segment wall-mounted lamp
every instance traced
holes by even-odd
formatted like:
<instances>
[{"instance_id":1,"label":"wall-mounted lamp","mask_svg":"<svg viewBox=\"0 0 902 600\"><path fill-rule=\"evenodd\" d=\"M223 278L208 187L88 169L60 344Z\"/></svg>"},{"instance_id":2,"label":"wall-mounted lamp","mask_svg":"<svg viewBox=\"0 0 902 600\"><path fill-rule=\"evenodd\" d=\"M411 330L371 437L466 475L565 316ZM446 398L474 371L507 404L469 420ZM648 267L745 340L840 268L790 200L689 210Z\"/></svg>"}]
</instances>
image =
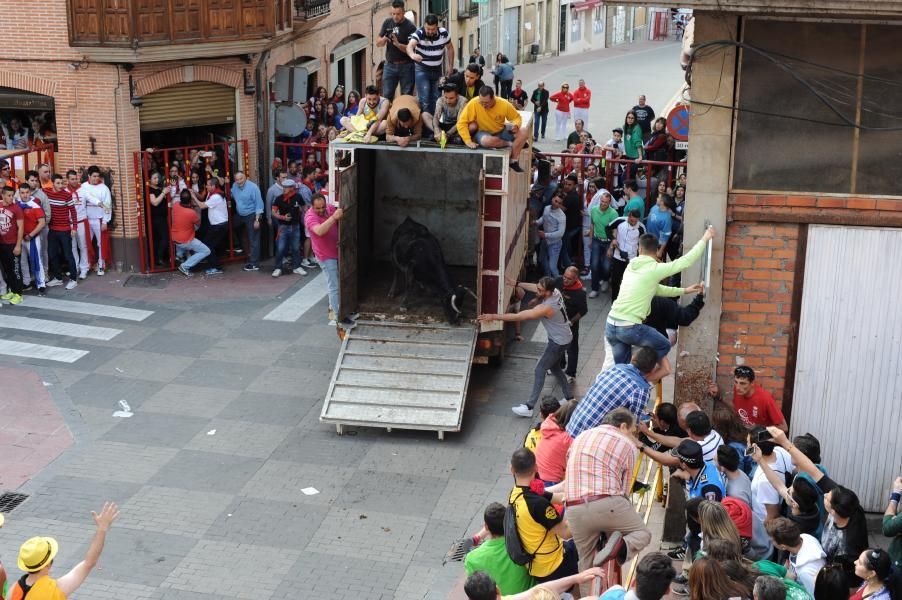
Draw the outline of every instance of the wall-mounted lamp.
<instances>
[{"instance_id":1,"label":"wall-mounted lamp","mask_svg":"<svg viewBox=\"0 0 902 600\"><path fill-rule=\"evenodd\" d=\"M250 80L247 69L243 69L243 74L244 94L251 96L256 93L256 87L254 83Z\"/></svg>"},{"instance_id":2,"label":"wall-mounted lamp","mask_svg":"<svg viewBox=\"0 0 902 600\"><path fill-rule=\"evenodd\" d=\"M144 102L143 98L136 93L136 87L133 76L129 74L129 80L130 102L132 106L136 108L140 108Z\"/></svg>"}]
</instances>

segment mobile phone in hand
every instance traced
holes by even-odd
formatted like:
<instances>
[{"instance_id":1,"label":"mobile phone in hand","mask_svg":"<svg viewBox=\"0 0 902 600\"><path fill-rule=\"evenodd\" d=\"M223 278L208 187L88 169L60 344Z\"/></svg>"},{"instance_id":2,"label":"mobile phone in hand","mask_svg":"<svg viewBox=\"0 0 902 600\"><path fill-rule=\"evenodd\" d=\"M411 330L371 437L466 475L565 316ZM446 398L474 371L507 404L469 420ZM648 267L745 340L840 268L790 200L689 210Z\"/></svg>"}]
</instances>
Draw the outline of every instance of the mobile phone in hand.
<instances>
[{"instance_id":1,"label":"mobile phone in hand","mask_svg":"<svg viewBox=\"0 0 902 600\"><path fill-rule=\"evenodd\" d=\"M756 439L757 442L763 442L768 441L773 439L773 436L767 430L763 430L758 432Z\"/></svg>"},{"instance_id":2,"label":"mobile phone in hand","mask_svg":"<svg viewBox=\"0 0 902 600\"><path fill-rule=\"evenodd\" d=\"M751 446L746 447L744 454L747 457L751 457L754 453L755 447L754 445L749 445Z\"/></svg>"}]
</instances>

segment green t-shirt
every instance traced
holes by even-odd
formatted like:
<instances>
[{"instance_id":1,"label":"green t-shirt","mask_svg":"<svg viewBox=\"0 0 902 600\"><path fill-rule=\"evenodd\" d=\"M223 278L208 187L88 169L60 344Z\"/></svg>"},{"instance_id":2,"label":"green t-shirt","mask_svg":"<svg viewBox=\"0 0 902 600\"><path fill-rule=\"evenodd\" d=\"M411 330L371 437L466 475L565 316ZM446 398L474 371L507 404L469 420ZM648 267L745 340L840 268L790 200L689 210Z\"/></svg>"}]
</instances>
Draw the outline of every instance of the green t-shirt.
<instances>
[{"instance_id":1,"label":"green t-shirt","mask_svg":"<svg viewBox=\"0 0 902 600\"><path fill-rule=\"evenodd\" d=\"M644 221L645 215L645 200L641 195L636 195L626 204L623 210L623 216L628 216L631 210L638 210L640 215L640 219Z\"/></svg>"},{"instance_id":2,"label":"green t-shirt","mask_svg":"<svg viewBox=\"0 0 902 600\"><path fill-rule=\"evenodd\" d=\"M503 537L498 537L484 542L465 556L465 568L467 577L476 571L483 571L490 575L500 589L503 596L518 594L531 588L533 584L533 579L529 574L525 566L517 565L509 558Z\"/></svg>"},{"instance_id":3,"label":"green t-shirt","mask_svg":"<svg viewBox=\"0 0 902 600\"><path fill-rule=\"evenodd\" d=\"M590 211L590 216L594 231L594 237L605 242L609 239L605 229L619 216L616 210L610 206L603 212L599 206L594 206Z\"/></svg>"}]
</instances>

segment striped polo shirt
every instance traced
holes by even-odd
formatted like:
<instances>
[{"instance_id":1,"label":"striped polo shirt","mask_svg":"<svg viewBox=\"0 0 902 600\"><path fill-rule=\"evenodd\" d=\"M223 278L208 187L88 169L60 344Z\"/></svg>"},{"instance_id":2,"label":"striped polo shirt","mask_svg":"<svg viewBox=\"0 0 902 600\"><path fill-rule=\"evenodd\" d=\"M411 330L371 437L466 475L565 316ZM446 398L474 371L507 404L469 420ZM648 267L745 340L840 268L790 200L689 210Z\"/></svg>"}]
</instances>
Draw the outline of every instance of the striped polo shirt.
<instances>
[{"instance_id":1,"label":"striped polo shirt","mask_svg":"<svg viewBox=\"0 0 902 600\"><path fill-rule=\"evenodd\" d=\"M64 231L75 230L78 220L74 201L71 192L65 189L58 192L52 189L44 191L49 199L50 211L50 215L49 229L53 231Z\"/></svg>"},{"instance_id":2,"label":"striped polo shirt","mask_svg":"<svg viewBox=\"0 0 902 600\"><path fill-rule=\"evenodd\" d=\"M450 35L447 29L443 27L438 27L438 31L435 39L428 39L424 28L420 26L410 38L418 40L414 51L419 55L423 57L423 61L418 65L435 69L441 68L446 47L451 41Z\"/></svg>"}]
</instances>

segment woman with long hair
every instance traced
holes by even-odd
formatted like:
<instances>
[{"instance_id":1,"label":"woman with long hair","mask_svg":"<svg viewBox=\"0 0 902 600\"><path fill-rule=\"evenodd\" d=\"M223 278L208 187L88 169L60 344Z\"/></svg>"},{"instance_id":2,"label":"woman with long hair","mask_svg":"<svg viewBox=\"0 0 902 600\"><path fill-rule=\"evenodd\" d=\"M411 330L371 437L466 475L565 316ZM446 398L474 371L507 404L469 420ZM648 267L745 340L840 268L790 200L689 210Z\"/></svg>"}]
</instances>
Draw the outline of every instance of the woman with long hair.
<instances>
[{"instance_id":1,"label":"woman with long hair","mask_svg":"<svg viewBox=\"0 0 902 600\"><path fill-rule=\"evenodd\" d=\"M702 534L702 548L706 548L710 540L717 539L725 539L741 550L742 545L738 529L726 510L721 503L705 500L699 505L698 512L699 522Z\"/></svg>"},{"instance_id":2,"label":"woman with long hair","mask_svg":"<svg viewBox=\"0 0 902 600\"><path fill-rule=\"evenodd\" d=\"M336 103L328 102L326 105L324 119L322 122L327 128L340 127L341 112Z\"/></svg>"},{"instance_id":3,"label":"woman with long hair","mask_svg":"<svg viewBox=\"0 0 902 600\"><path fill-rule=\"evenodd\" d=\"M156 171L150 174L147 191L149 206L147 222L151 233L146 237L153 244L153 256L148 257L149 264L152 260L157 267L169 267L169 237L170 187L163 185L161 173Z\"/></svg>"},{"instance_id":4,"label":"woman with long hair","mask_svg":"<svg viewBox=\"0 0 902 600\"><path fill-rule=\"evenodd\" d=\"M814 590L814 596L815 600L847 600L849 596L849 584L846 572L842 565L836 564L826 564L818 573L815 581Z\"/></svg>"},{"instance_id":5,"label":"woman with long hair","mask_svg":"<svg viewBox=\"0 0 902 600\"><path fill-rule=\"evenodd\" d=\"M703 557L693 562L688 576L689 600L729 600L733 598L748 598L748 592L744 585L731 579L719 562L707 557Z\"/></svg>"},{"instance_id":6,"label":"woman with long hair","mask_svg":"<svg viewBox=\"0 0 902 600\"><path fill-rule=\"evenodd\" d=\"M879 548L868 548L861 553L854 564L856 575L864 581L855 593L851 595L850 600L902 600L902 574L896 573L893 569L892 561L888 552Z\"/></svg>"},{"instance_id":7,"label":"woman with long hair","mask_svg":"<svg viewBox=\"0 0 902 600\"><path fill-rule=\"evenodd\" d=\"M312 107L316 100L324 101L327 96L327 89L323 86L318 86L315 90L314 94L309 100L309 105Z\"/></svg>"},{"instance_id":8,"label":"woman with long hair","mask_svg":"<svg viewBox=\"0 0 902 600\"><path fill-rule=\"evenodd\" d=\"M828 562L835 562L843 565L852 588L862 584L862 579L857 573L855 562L868 546L868 532L864 513L857 496L853 491L838 485L824 495L825 505L828 515L821 541Z\"/></svg>"},{"instance_id":9,"label":"woman with long hair","mask_svg":"<svg viewBox=\"0 0 902 600\"><path fill-rule=\"evenodd\" d=\"M345 102L345 89L343 85L340 84L335 87L332 95L328 102L335 105L337 110L337 114L341 114L344 108Z\"/></svg>"},{"instance_id":10,"label":"woman with long hair","mask_svg":"<svg viewBox=\"0 0 902 600\"><path fill-rule=\"evenodd\" d=\"M325 101L318 98L313 101L311 113L310 118L314 120L319 124L325 123L326 119L325 105Z\"/></svg>"},{"instance_id":11,"label":"woman with long hair","mask_svg":"<svg viewBox=\"0 0 902 600\"><path fill-rule=\"evenodd\" d=\"M623 128L623 145L624 157L630 161L635 161L644 157L644 150L642 129L638 122L635 112L631 110L626 113ZM634 179L636 170L634 162L631 162L626 164L627 170L625 180Z\"/></svg>"},{"instance_id":12,"label":"woman with long hair","mask_svg":"<svg viewBox=\"0 0 902 600\"><path fill-rule=\"evenodd\" d=\"M548 416L541 424L541 441L535 449L536 463L539 476L548 485L553 485L565 479L566 472L567 454L573 440L565 429L578 402L572 401L566 403L553 413Z\"/></svg>"},{"instance_id":13,"label":"woman with long hair","mask_svg":"<svg viewBox=\"0 0 902 600\"><path fill-rule=\"evenodd\" d=\"M347 101L343 111L342 112L343 116L351 116L357 113L358 107L360 100L360 96L359 92L352 90L347 95Z\"/></svg>"}]
</instances>

